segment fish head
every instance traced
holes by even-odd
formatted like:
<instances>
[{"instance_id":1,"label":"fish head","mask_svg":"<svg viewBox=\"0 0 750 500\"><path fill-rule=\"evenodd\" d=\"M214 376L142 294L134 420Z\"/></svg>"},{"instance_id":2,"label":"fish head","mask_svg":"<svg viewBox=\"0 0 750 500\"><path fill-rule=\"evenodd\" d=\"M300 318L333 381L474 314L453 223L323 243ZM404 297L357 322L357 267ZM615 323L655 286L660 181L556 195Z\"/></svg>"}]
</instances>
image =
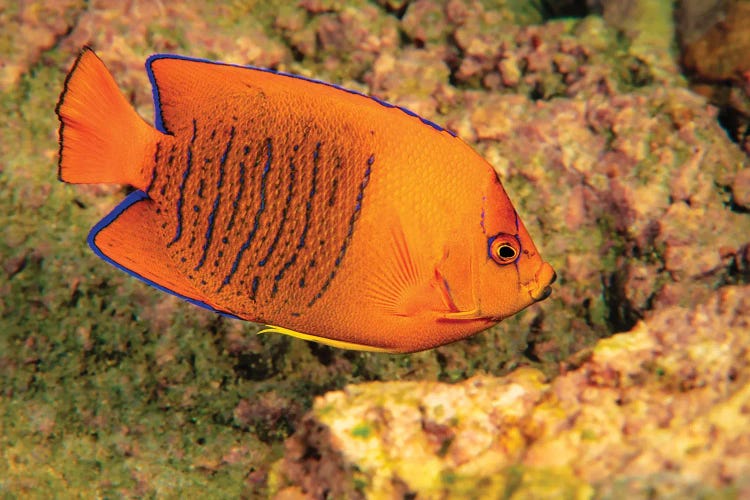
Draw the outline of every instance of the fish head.
<instances>
[{"instance_id":1,"label":"fish head","mask_svg":"<svg viewBox=\"0 0 750 500\"><path fill-rule=\"evenodd\" d=\"M496 323L551 295L551 284L556 280L556 274L551 265L543 260L532 239L493 171L493 177L484 190L481 207L475 211L479 224L472 224L473 228L469 237L471 244L464 244L464 257L470 264L464 277L454 276L456 282L463 281L466 286L451 286L454 301L460 311L451 318Z\"/></svg>"},{"instance_id":2,"label":"fish head","mask_svg":"<svg viewBox=\"0 0 750 500\"><path fill-rule=\"evenodd\" d=\"M477 256L478 263L476 292L479 314L483 317L498 321L514 314L534 303L545 299L552 293L551 284L556 280L556 274L551 265L543 260L521 220L513 211L516 219L515 231L501 231L488 235L484 255Z\"/></svg>"}]
</instances>

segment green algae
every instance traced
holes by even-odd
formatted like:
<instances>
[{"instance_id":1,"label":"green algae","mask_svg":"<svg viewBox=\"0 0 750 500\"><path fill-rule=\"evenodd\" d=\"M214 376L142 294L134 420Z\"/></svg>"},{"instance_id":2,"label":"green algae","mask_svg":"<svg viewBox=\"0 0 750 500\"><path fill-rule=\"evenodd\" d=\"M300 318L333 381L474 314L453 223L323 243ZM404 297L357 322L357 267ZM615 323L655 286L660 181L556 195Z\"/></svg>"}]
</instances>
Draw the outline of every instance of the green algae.
<instances>
[{"instance_id":1,"label":"green algae","mask_svg":"<svg viewBox=\"0 0 750 500\"><path fill-rule=\"evenodd\" d=\"M368 423L363 423L353 428L351 432L352 436L359 438L366 439L370 437L373 433L373 429Z\"/></svg>"},{"instance_id":2,"label":"green algae","mask_svg":"<svg viewBox=\"0 0 750 500\"><path fill-rule=\"evenodd\" d=\"M0 307L0 384L2 391L0 490L51 497L62 491L84 493L95 489L104 495L137 491L136 471L146 479L169 470L176 481L148 490L166 493L208 487L209 482L234 489L246 473L245 466L226 467L220 473L225 479L216 482L204 474L202 478L191 470L197 457L217 453L238 438L226 429L199 422L200 415L189 416L182 410L168 414L157 408L166 402L148 402L164 374L150 370L147 331L134 320L138 314L138 285L123 279L86 250L85 238L95 210L79 208L90 202L72 189L55 184L54 104L61 87L60 55L51 54L49 59L33 68L14 89L0 96L0 108L7 119L2 126L3 169L0 175L0 191L11 194L0 201L6 238L0 240L0 253L20 260L17 268L0 280L3 291ZM196 330L194 316L177 317L171 328L179 332L185 357ZM200 341L191 347L199 353L197 365L216 366L215 360L206 361ZM181 369L169 368L167 378L176 378ZM204 370L210 378L213 370Z\"/></svg>"},{"instance_id":3,"label":"green algae","mask_svg":"<svg viewBox=\"0 0 750 500\"><path fill-rule=\"evenodd\" d=\"M56 183L55 103L62 85L61 54L51 53L22 79L18 86L0 97L0 108L7 119L2 125L2 164L0 191L10 194L0 199L0 212L4 217L0 253L19 262L9 273L0 275L0 381L2 406L0 424L0 490L50 497L63 490L71 494L97 491L102 495L139 496L139 491L173 495L212 490L222 497L240 489L249 469L261 467L276 450L234 426L232 412L241 396L250 397L262 388L234 376L235 358L229 357L216 342L227 322L182 304L171 304L161 330L143 318L143 311L156 304L176 302L122 274L95 257L85 243L88 229L122 194L111 196L102 204L91 192ZM234 447L244 450L228 463L221 458ZM271 352L280 339L261 340ZM245 335L253 335L254 326L247 326ZM288 429L276 441L288 436Z\"/></svg>"}]
</instances>

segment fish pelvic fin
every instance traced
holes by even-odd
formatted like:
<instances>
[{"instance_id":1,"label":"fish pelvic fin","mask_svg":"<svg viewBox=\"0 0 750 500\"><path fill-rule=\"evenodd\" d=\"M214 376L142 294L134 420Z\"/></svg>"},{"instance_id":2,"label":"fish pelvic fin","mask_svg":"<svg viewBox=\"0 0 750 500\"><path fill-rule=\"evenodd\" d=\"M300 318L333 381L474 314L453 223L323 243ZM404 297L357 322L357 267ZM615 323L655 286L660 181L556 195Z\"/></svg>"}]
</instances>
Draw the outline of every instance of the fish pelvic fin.
<instances>
[{"instance_id":1,"label":"fish pelvic fin","mask_svg":"<svg viewBox=\"0 0 750 500\"><path fill-rule=\"evenodd\" d=\"M153 172L158 141L163 135L144 121L136 112L119 89L112 76L98 56L89 48L84 48L68 75L56 109L60 121L59 134L59 180L70 183L104 183L127 184L142 190L147 188Z\"/></svg>"},{"instance_id":2,"label":"fish pelvic fin","mask_svg":"<svg viewBox=\"0 0 750 500\"><path fill-rule=\"evenodd\" d=\"M361 351L380 352L388 353L399 352L394 350L361 344L322 337L310 334L300 332L279 326L267 325L265 329L260 330L257 334L274 333L278 333L309 341L313 341L338 348Z\"/></svg>"}]
</instances>

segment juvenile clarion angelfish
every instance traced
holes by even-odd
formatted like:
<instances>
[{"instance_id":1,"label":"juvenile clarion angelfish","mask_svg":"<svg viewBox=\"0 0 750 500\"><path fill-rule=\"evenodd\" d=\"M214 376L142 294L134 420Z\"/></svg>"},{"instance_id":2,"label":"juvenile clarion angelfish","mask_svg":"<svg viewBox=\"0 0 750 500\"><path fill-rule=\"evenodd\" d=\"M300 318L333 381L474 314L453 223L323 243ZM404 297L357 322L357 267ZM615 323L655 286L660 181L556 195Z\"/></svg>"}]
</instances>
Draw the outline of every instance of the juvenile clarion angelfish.
<instances>
[{"instance_id":1,"label":"juvenile clarion angelfish","mask_svg":"<svg viewBox=\"0 0 750 500\"><path fill-rule=\"evenodd\" d=\"M540 256L491 166L454 134L398 106L332 85L274 71L160 54L149 57L146 67L153 87L156 129L144 122L126 100L101 60L89 49L84 49L69 73L57 109L60 121L59 179L71 183L122 183L137 188L91 231L88 243L101 258L148 284L224 315L274 326L267 329L340 347L378 351L409 352L431 348L470 336L548 296L556 273Z\"/></svg>"}]
</instances>

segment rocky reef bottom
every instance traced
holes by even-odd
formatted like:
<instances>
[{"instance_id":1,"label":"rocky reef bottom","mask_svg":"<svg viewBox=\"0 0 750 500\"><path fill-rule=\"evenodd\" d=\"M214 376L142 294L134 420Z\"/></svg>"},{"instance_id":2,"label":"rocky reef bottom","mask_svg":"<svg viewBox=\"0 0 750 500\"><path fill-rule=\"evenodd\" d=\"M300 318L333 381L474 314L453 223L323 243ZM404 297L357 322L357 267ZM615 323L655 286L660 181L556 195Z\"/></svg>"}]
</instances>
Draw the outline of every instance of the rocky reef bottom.
<instances>
[{"instance_id":1,"label":"rocky reef bottom","mask_svg":"<svg viewBox=\"0 0 750 500\"><path fill-rule=\"evenodd\" d=\"M721 288L707 302L692 309L676 306L665 308L626 332L598 342L591 350L581 353L552 381L535 369L521 368L503 377L478 376L456 384L411 381L377 382L350 386L315 399L314 408L286 444L285 457L274 465L268 484L278 498L330 497L335 498L585 498L602 495L615 498L645 495L691 497L706 495L734 498L750 495L750 299L750 286Z\"/></svg>"}]
</instances>

